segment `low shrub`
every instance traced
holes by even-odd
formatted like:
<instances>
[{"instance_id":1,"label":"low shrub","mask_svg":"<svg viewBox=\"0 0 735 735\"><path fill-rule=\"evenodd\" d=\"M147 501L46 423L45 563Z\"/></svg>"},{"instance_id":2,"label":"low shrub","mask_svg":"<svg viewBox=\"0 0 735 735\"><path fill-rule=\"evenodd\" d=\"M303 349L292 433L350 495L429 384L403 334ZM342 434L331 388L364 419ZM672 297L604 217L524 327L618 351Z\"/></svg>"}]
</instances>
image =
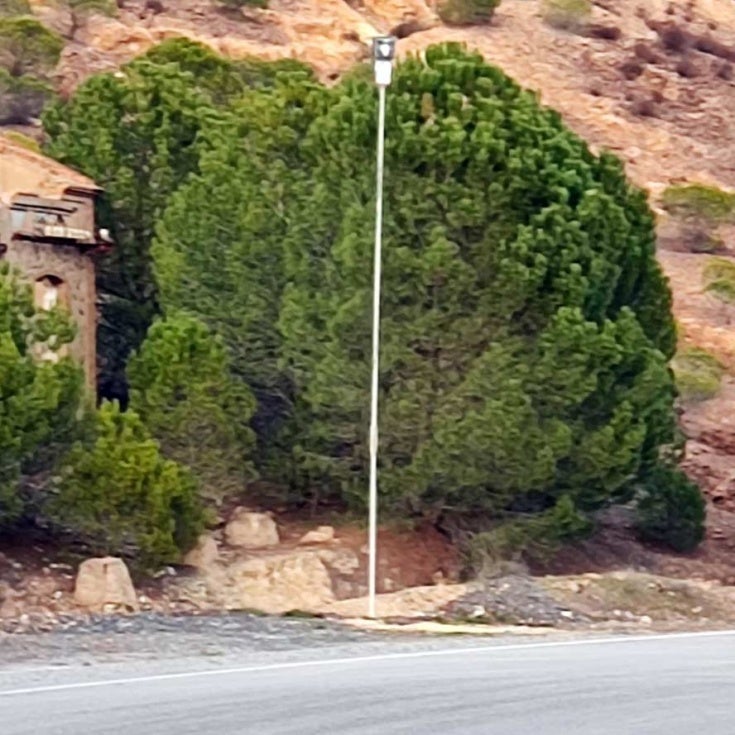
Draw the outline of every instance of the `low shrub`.
<instances>
[{"instance_id":1,"label":"low shrub","mask_svg":"<svg viewBox=\"0 0 735 735\"><path fill-rule=\"evenodd\" d=\"M698 487L688 479L680 469L673 465L662 465L654 469L644 484L637 503L637 528L639 536L644 540L664 544L678 552L687 552L693 550L704 539L704 524L706 513L705 501Z\"/></svg>"},{"instance_id":2,"label":"low shrub","mask_svg":"<svg viewBox=\"0 0 735 735\"><path fill-rule=\"evenodd\" d=\"M268 0L218 0L220 6L221 6L226 10L238 10L244 7L266 8L268 4Z\"/></svg>"},{"instance_id":3,"label":"low shrub","mask_svg":"<svg viewBox=\"0 0 735 735\"><path fill-rule=\"evenodd\" d=\"M683 53L689 49L693 40L690 34L685 30L672 22L664 25L657 29L658 34L663 48L674 53Z\"/></svg>"},{"instance_id":4,"label":"low shrub","mask_svg":"<svg viewBox=\"0 0 735 735\"><path fill-rule=\"evenodd\" d=\"M89 13L87 14L97 13L105 15L114 15L117 10L117 4L112 0L68 0L69 6L74 13Z\"/></svg>"},{"instance_id":5,"label":"low shrub","mask_svg":"<svg viewBox=\"0 0 735 735\"><path fill-rule=\"evenodd\" d=\"M718 279L708 284L705 290L711 293L720 300L728 304L732 304L735 303L735 282L723 279Z\"/></svg>"},{"instance_id":6,"label":"low shrub","mask_svg":"<svg viewBox=\"0 0 735 735\"><path fill-rule=\"evenodd\" d=\"M590 18L592 11L592 0L542 0L542 13L544 21L549 25L558 29L576 32L582 30Z\"/></svg>"},{"instance_id":7,"label":"low shrub","mask_svg":"<svg viewBox=\"0 0 735 735\"><path fill-rule=\"evenodd\" d=\"M678 390L682 400L693 402L707 400L715 396L719 391L724 368L714 356L699 348L689 348L678 354L672 362Z\"/></svg>"},{"instance_id":8,"label":"low shrub","mask_svg":"<svg viewBox=\"0 0 735 735\"><path fill-rule=\"evenodd\" d=\"M40 116L45 106L55 95L51 85L45 81L29 76L13 77L6 69L0 68L0 124L24 124Z\"/></svg>"},{"instance_id":9,"label":"low shrub","mask_svg":"<svg viewBox=\"0 0 735 735\"><path fill-rule=\"evenodd\" d=\"M36 140L29 136L14 130L8 130L3 133L3 136L15 144L36 153L41 153L41 146Z\"/></svg>"},{"instance_id":10,"label":"low shrub","mask_svg":"<svg viewBox=\"0 0 735 735\"><path fill-rule=\"evenodd\" d=\"M42 78L52 71L58 62L64 43L62 37L32 17L14 17L0 18L0 68L5 68L14 78L29 75Z\"/></svg>"},{"instance_id":11,"label":"low shrub","mask_svg":"<svg viewBox=\"0 0 735 735\"><path fill-rule=\"evenodd\" d=\"M712 255L724 252L728 249L723 238L706 227L696 227L684 228L680 233L681 242L686 246L688 252L699 254L708 254Z\"/></svg>"},{"instance_id":12,"label":"low shrub","mask_svg":"<svg viewBox=\"0 0 735 735\"><path fill-rule=\"evenodd\" d=\"M0 17L10 17L26 15L30 15L32 11L28 0L0 0Z\"/></svg>"},{"instance_id":13,"label":"low shrub","mask_svg":"<svg viewBox=\"0 0 735 735\"><path fill-rule=\"evenodd\" d=\"M67 0L71 15L72 25L70 33L70 37L74 37L79 28L84 26L88 18L93 15L114 16L117 12L117 3L113 0Z\"/></svg>"},{"instance_id":14,"label":"low shrub","mask_svg":"<svg viewBox=\"0 0 735 735\"><path fill-rule=\"evenodd\" d=\"M203 510L198 500L196 483L187 470L161 456L158 446L134 411L121 412L117 404L104 403L97 413L94 437L90 442L74 444L61 466L55 495L48 501L46 511L50 519L62 529L87 545L94 553L130 556L138 569L153 569L165 563L177 561L182 553L193 546L204 525Z\"/></svg>"},{"instance_id":15,"label":"low shrub","mask_svg":"<svg viewBox=\"0 0 735 735\"><path fill-rule=\"evenodd\" d=\"M735 221L735 194L712 187L699 184L688 184L668 187L663 194L662 203L665 209L672 214L687 219L703 219L715 224Z\"/></svg>"},{"instance_id":16,"label":"low shrub","mask_svg":"<svg viewBox=\"0 0 735 735\"><path fill-rule=\"evenodd\" d=\"M485 24L489 22L501 0L442 0L437 8L438 15L445 24L461 26Z\"/></svg>"},{"instance_id":17,"label":"low shrub","mask_svg":"<svg viewBox=\"0 0 735 735\"><path fill-rule=\"evenodd\" d=\"M703 276L705 285L705 291L711 293L720 300L730 304L735 302L735 262L725 258L711 258L705 267L703 272Z\"/></svg>"},{"instance_id":18,"label":"low shrub","mask_svg":"<svg viewBox=\"0 0 735 735\"><path fill-rule=\"evenodd\" d=\"M565 543L585 536L591 531L591 525L587 517L579 512L569 496L562 496L554 507L537 516L512 520L489 531L474 534L469 544L469 565L475 573L481 573L484 567L492 567L503 561L546 561Z\"/></svg>"}]
</instances>

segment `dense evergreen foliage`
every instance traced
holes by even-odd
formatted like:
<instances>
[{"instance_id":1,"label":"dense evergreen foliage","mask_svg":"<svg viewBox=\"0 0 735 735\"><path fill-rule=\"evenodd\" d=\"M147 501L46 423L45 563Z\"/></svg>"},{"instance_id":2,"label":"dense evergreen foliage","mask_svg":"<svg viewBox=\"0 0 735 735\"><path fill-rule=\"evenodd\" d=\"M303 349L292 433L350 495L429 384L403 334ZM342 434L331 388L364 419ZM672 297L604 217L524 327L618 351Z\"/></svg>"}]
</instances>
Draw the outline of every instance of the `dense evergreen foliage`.
<instances>
[{"instance_id":1,"label":"dense evergreen foliage","mask_svg":"<svg viewBox=\"0 0 735 735\"><path fill-rule=\"evenodd\" d=\"M313 78L313 70L307 65L294 59L286 58L274 61L266 61L253 57L235 60L227 59L216 54L206 46L182 37L170 39L150 49L142 58L156 65L172 64L182 72L193 74L193 84L216 105L226 105L231 103L249 89L254 88L261 89L273 87L278 77L286 72L299 72L309 78Z\"/></svg>"},{"instance_id":2,"label":"dense evergreen foliage","mask_svg":"<svg viewBox=\"0 0 735 735\"><path fill-rule=\"evenodd\" d=\"M92 177L105 189L107 200L101 211L101 223L110 229L116 246L98 268L98 284L103 300L99 338L102 393L108 396L125 398L124 365L130 351L139 345L156 311L156 291L151 272L148 252L156 218L170 195L198 162L197 136L210 110L208 101L191 82L191 78L170 65L157 65L141 60L126 67L121 77L112 74L93 77L81 86L71 101L59 103L46 112L44 122L49 138L48 152L59 160L79 168Z\"/></svg>"},{"instance_id":3,"label":"dense evergreen foliage","mask_svg":"<svg viewBox=\"0 0 735 735\"><path fill-rule=\"evenodd\" d=\"M253 396L244 384L230 377L229 360L221 341L213 336L201 322L184 315L175 315L153 324L138 354L132 357L128 370L131 392L130 405L158 441L165 456L189 467L200 482L208 497L221 498L242 492L248 480L254 479L255 475L251 460L254 436L249 424L255 405Z\"/></svg>"},{"instance_id":4,"label":"dense evergreen foliage","mask_svg":"<svg viewBox=\"0 0 735 735\"><path fill-rule=\"evenodd\" d=\"M400 66L389 98L388 119L383 325L381 479L384 506L404 515L488 514L494 518L522 518L551 509L563 497L583 512L628 498L657 463L659 447L674 440L673 385L667 364L676 343L668 288L655 260L653 219L643 194L628 185L619 162L610 155L593 156L581 140L565 130L560 118L479 57L452 45L427 50L426 61L410 60ZM235 358L235 371L252 385L262 403L260 429L272 429L276 410L288 409L280 425L282 443L290 452L292 478L302 495L360 503L365 496L366 435L374 175L375 96L369 82L356 73L328 91L291 75L267 92L250 94L237 109L240 125L223 131L202 158L200 172L174 195L160 223L155 253L163 306L194 310L224 337Z\"/></svg>"},{"instance_id":5,"label":"dense evergreen foliage","mask_svg":"<svg viewBox=\"0 0 735 735\"><path fill-rule=\"evenodd\" d=\"M268 64L258 60L226 61L203 46L185 39L173 39L153 48L149 53L123 68L123 73L98 75L84 83L69 102L59 102L45 112L44 125L48 138L47 153L87 173L106 190L106 202L100 213L101 224L110 229L116 246L98 268L98 285L103 300L99 341L102 396L126 400L125 363L132 349L137 349L158 309L149 251L155 223L171 195L198 166L200 154L206 143L201 134L215 135L220 126L234 124L223 108L250 88L272 87L278 74L295 70L308 77L305 65L289 60Z\"/></svg>"},{"instance_id":6,"label":"dense evergreen foliage","mask_svg":"<svg viewBox=\"0 0 735 735\"><path fill-rule=\"evenodd\" d=\"M250 385L258 401L258 412L254 420L260 441L261 464L267 464L283 438L277 432L293 414L293 385L279 365L282 339L278 327L280 301L284 277L282 264L290 217L298 218L299 201L288 199L286 184L294 175L300 176L299 144L312 118L305 106L311 97L322 98L325 90L315 85L304 72L287 70L275 88L248 93L234 109L233 124L217 136L211 136L211 147L201 160L202 176L192 177L181 197L172 197L166 212L159 223L160 243L155 247L163 307L180 308L199 315L226 340L235 374ZM275 462L283 469L283 457L276 457ZM187 210L197 200L196 213ZM177 243L173 248L163 243Z\"/></svg>"},{"instance_id":7,"label":"dense evergreen foliage","mask_svg":"<svg viewBox=\"0 0 735 735\"><path fill-rule=\"evenodd\" d=\"M591 512L607 504L644 496L648 507L678 515L671 489L685 482L676 469L659 461L661 451L675 440L674 387L668 364L676 342L668 287L655 260L653 218L643 194L628 184L619 161L607 153L597 157L549 110L478 55L444 44L400 64L389 96L382 336L380 486L384 512L488 529L487 548L510 553L513 546L547 549L588 530ZM327 89L298 63L227 62L192 42L177 40L161 45L116 75L94 77L45 116L50 152L96 178L109 192L103 217L118 245L99 275L104 304L101 336L104 395L126 395L123 369L159 310L164 313L129 366L132 404L166 456L187 463L211 494L234 491L251 476L250 457L267 479L280 481L286 500L362 505L365 499L374 185L375 92L361 68ZM699 533L701 517L682 509L690 539ZM252 452L247 423L257 432L257 448Z\"/></svg>"}]
</instances>

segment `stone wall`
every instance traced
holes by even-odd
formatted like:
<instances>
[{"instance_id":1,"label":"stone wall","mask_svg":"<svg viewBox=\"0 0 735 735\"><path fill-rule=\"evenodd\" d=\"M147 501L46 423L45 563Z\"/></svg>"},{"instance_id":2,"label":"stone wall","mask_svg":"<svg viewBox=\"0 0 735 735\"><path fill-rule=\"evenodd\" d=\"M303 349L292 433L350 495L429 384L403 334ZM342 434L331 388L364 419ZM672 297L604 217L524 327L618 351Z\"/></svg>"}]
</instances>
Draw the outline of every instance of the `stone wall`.
<instances>
[{"instance_id":1,"label":"stone wall","mask_svg":"<svg viewBox=\"0 0 735 735\"><path fill-rule=\"evenodd\" d=\"M46 276L51 276L64 282L68 288L69 308L70 314L77 328L77 333L74 341L70 347L70 353L84 368L87 386L93 392L96 387L96 304L95 271L93 261L72 245L60 245L15 240L10 242L3 258L12 266L32 285L38 280Z\"/></svg>"}]
</instances>

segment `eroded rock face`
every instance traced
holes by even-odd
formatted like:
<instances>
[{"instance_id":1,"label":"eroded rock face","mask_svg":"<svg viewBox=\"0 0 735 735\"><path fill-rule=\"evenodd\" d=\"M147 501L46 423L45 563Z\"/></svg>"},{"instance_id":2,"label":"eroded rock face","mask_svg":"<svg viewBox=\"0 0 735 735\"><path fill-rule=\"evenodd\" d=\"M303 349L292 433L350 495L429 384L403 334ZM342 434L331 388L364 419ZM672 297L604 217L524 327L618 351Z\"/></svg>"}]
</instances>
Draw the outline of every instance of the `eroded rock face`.
<instances>
[{"instance_id":1,"label":"eroded rock face","mask_svg":"<svg viewBox=\"0 0 735 735\"><path fill-rule=\"evenodd\" d=\"M335 600L330 576L326 566L315 553L305 552L250 559L235 563L227 571L226 607L238 609L256 609L267 613L278 614L293 610L314 611L320 610Z\"/></svg>"},{"instance_id":2,"label":"eroded rock face","mask_svg":"<svg viewBox=\"0 0 735 735\"><path fill-rule=\"evenodd\" d=\"M299 542L300 545L323 544L328 543L334 540L335 536L335 529L331 526L320 526L315 529L309 531L303 535Z\"/></svg>"},{"instance_id":3,"label":"eroded rock face","mask_svg":"<svg viewBox=\"0 0 735 735\"><path fill-rule=\"evenodd\" d=\"M72 35L74 25L70 8L67 4L44 2L37 0L30 0L29 3L33 12L44 25L62 35L63 37L68 38Z\"/></svg>"},{"instance_id":4,"label":"eroded rock face","mask_svg":"<svg viewBox=\"0 0 735 735\"><path fill-rule=\"evenodd\" d=\"M184 564L201 569L206 569L212 566L219 558L219 550L216 540L211 536L207 534L203 534L199 539L195 547L188 552L184 559Z\"/></svg>"},{"instance_id":5,"label":"eroded rock face","mask_svg":"<svg viewBox=\"0 0 735 735\"><path fill-rule=\"evenodd\" d=\"M235 510L225 529L225 539L229 545L249 549L268 548L279 544L279 536L276 524L269 514L252 512L240 507Z\"/></svg>"},{"instance_id":6,"label":"eroded rock face","mask_svg":"<svg viewBox=\"0 0 735 735\"><path fill-rule=\"evenodd\" d=\"M137 596L127 567L121 559L113 557L90 558L81 564L77 575L74 596L75 603L93 612L136 612L139 608Z\"/></svg>"}]
</instances>

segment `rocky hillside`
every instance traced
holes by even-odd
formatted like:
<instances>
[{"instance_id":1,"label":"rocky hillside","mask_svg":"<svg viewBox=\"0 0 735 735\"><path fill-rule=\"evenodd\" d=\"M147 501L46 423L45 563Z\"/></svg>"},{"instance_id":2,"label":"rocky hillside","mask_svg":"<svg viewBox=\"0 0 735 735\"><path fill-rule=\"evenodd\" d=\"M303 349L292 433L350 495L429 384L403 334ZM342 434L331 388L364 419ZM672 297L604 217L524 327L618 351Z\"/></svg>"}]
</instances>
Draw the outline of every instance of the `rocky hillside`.
<instances>
[{"instance_id":1,"label":"rocky hillside","mask_svg":"<svg viewBox=\"0 0 735 735\"><path fill-rule=\"evenodd\" d=\"M719 365L715 385L708 393L682 402L682 426L688 438L686 466L707 491L712 502L708 542L698 554L703 567L712 562L729 565L730 548L735 542L735 380L735 342L731 325L734 307L704 287L714 253L728 262L735 244L729 215L716 221L694 222L665 210L666 191L670 186L696 182L723 190L735 187L735 4L730 0L691 0L685 3L660 0L595 0L591 15L572 31L555 28L547 22L545 0L503 0L490 25L451 28L441 23L432 5L420 0L271 0L268 8L225 12L215 0L119 0L116 18L93 14L79 24L63 4L31 0L32 12L67 39L56 74L57 87L66 94L91 73L114 69L163 39L183 35L203 42L229 57L297 58L309 62L326 82L367 56L369 38L381 32L399 36L399 54L412 53L440 40L465 41L526 86L537 90L545 103L558 109L571 127L598 149L609 148L623 159L633 180L650 191L661 222L660 259L672 283L683 352L702 347ZM701 247L702 229L709 246Z\"/></svg>"}]
</instances>

